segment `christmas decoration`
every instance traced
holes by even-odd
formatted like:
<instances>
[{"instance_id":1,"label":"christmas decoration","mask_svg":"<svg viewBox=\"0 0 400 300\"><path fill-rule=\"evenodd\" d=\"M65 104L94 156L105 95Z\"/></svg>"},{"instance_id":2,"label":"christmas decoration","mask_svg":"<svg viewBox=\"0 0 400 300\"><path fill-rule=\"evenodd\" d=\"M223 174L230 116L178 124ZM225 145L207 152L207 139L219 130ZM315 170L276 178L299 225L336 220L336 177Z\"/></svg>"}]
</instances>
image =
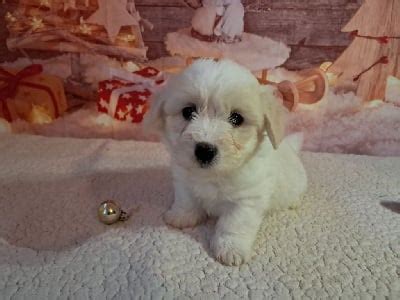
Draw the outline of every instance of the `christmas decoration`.
<instances>
[{"instance_id":1,"label":"christmas decoration","mask_svg":"<svg viewBox=\"0 0 400 300\"><path fill-rule=\"evenodd\" d=\"M329 87L335 87L337 84L337 75L328 71L329 69L333 64L332 62L325 62L321 64L319 68L324 72L329 84Z\"/></svg>"},{"instance_id":2,"label":"christmas decoration","mask_svg":"<svg viewBox=\"0 0 400 300\"><path fill-rule=\"evenodd\" d=\"M151 27L148 22L142 19L136 10L134 0L116 0L112 1L104 0L20 0L15 12L8 12L5 17L10 35L7 41L7 45L10 50L19 49L28 49L47 50L77 53L95 53L142 61L146 60L146 53L147 49L144 45L141 34L141 24Z\"/></svg>"},{"instance_id":3,"label":"christmas decoration","mask_svg":"<svg viewBox=\"0 0 400 300\"><path fill-rule=\"evenodd\" d=\"M51 119L55 119L65 112L67 108L67 104L63 85L61 80L54 76L46 75L42 74L42 65L31 65L21 70L16 70L0 68L0 116L10 121L20 118L26 120L32 119L31 112L33 107L41 107L40 110L48 115Z\"/></svg>"},{"instance_id":4,"label":"christmas decoration","mask_svg":"<svg viewBox=\"0 0 400 300\"><path fill-rule=\"evenodd\" d=\"M377 99L384 99L387 77L392 76L400 77L400 1L396 0L366 0L355 15L343 29L342 31L350 33L354 39L352 43L334 63L328 70L338 76L337 81L337 89L354 90L359 97L365 101Z\"/></svg>"},{"instance_id":5,"label":"christmas decoration","mask_svg":"<svg viewBox=\"0 0 400 300\"><path fill-rule=\"evenodd\" d=\"M275 41L265 37L243 32L244 8L240 0L212 0L194 1L184 0L189 7L196 9L192 21L192 26L189 28L184 28L176 32L168 33L165 41L166 47L171 55L179 55L186 59L187 64L190 64L193 58L199 58L230 59L244 66L253 71L260 71L264 69L271 69L281 65L289 58L290 50L284 43Z\"/></svg>"},{"instance_id":6,"label":"christmas decoration","mask_svg":"<svg viewBox=\"0 0 400 300\"><path fill-rule=\"evenodd\" d=\"M101 222L107 225L110 225L115 223L119 221L126 221L129 217L129 215L120 208L119 204L112 200L108 200L101 203L98 209L98 217Z\"/></svg>"},{"instance_id":7,"label":"christmas decoration","mask_svg":"<svg viewBox=\"0 0 400 300\"><path fill-rule=\"evenodd\" d=\"M122 71L124 70L111 69L109 73L114 73L114 79L99 82L99 96L97 104L98 108L98 111L106 113L118 120L136 123L141 122L148 108L148 100L154 91L155 88L164 82L164 75L154 68L148 67L132 73Z\"/></svg>"},{"instance_id":8,"label":"christmas decoration","mask_svg":"<svg viewBox=\"0 0 400 300\"><path fill-rule=\"evenodd\" d=\"M191 32L192 36L201 40L210 42L215 41L221 41L231 43L240 41L243 33L244 25L244 8L240 0L203 0L202 5L196 9L192 22L192 28Z\"/></svg>"},{"instance_id":9,"label":"christmas decoration","mask_svg":"<svg viewBox=\"0 0 400 300\"><path fill-rule=\"evenodd\" d=\"M278 83L267 80L267 72L263 71L259 82L263 84L270 84L276 86L282 99L284 106L290 111L295 111L299 103L306 104L313 104L319 101L325 97L328 91L329 82L326 76L320 68L316 68L314 69L308 69L297 72L297 75L302 79L294 82L287 80L282 81Z\"/></svg>"},{"instance_id":10,"label":"christmas decoration","mask_svg":"<svg viewBox=\"0 0 400 300\"><path fill-rule=\"evenodd\" d=\"M106 0L98 0L99 9L85 21L88 23L102 25L105 29L111 42L115 42L115 40L123 26L139 26L139 21L137 17L130 14L126 9L127 4L127 0L116 0L112 1ZM128 34L131 36L133 34Z\"/></svg>"}]
</instances>

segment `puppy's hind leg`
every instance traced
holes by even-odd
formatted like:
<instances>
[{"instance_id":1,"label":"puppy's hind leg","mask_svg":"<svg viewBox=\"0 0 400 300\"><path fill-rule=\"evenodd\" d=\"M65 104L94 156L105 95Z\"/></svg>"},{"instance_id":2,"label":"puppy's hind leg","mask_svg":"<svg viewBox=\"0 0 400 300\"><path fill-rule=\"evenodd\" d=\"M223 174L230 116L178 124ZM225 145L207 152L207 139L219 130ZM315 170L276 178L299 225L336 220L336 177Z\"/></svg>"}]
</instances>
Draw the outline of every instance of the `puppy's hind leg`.
<instances>
[{"instance_id":1,"label":"puppy's hind leg","mask_svg":"<svg viewBox=\"0 0 400 300\"><path fill-rule=\"evenodd\" d=\"M286 188L286 192L282 193L285 197L287 199L283 202L285 202L287 207L291 209L295 209L299 207L303 198L303 196L305 193L307 189L307 178L304 169L299 167L298 171L298 175L297 177L290 186Z\"/></svg>"},{"instance_id":2,"label":"puppy's hind leg","mask_svg":"<svg viewBox=\"0 0 400 300\"><path fill-rule=\"evenodd\" d=\"M178 182L174 182L175 192L175 198L174 202L171 207L164 215L164 221L168 224L174 227L179 228L193 227L203 222L206 218L206 214L198 201L192 196L190 192L185 185Z\"/></svg>"}]
</instances>

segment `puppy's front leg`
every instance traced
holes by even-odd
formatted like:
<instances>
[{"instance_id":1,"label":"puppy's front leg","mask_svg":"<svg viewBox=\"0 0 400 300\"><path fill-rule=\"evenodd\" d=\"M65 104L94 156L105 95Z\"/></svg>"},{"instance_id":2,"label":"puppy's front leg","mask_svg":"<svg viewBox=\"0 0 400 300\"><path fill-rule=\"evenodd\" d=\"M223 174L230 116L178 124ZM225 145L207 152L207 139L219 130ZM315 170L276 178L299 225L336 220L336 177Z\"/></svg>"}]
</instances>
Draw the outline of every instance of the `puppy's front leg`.
<instances>
[{"instance_id":1,"label":"puppy's front leg","mask_svg":"<svg viewBox=\"0 0 400 300\"><path fill-rule=\"evenodd\" d=\"M206 213L201 207L199 202L192 196L190 192L187 188L185 184L178 182L174 182L175 192L175 199L173 204L169 210L165 213L164 218L165 222L173 227L180 228L193 227L202 222L206 217Z\"/></svg>"},{"instance_id":2,"label":"puppy's front leg","mask_svg":"<svg viewBox=\"0 0 400 300\"><path fill-rule=\"evenodd\" d=\"M216 231L211 243L211 247L217 259L222 263L228 265L239 265L247 261L251 258L254 242L261 223L263 218L263 212L256 208L238 205L219 217L216 227Z\"/></svg>"}]
</instances>

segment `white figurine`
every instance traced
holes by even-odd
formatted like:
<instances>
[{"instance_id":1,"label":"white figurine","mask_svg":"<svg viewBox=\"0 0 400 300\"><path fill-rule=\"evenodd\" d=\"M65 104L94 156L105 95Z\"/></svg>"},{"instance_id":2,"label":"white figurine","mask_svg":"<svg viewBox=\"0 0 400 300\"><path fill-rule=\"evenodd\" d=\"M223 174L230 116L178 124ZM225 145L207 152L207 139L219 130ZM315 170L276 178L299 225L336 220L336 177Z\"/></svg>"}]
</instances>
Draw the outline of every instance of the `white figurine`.
<instances>
[{"instance_id":1,"label":"white figurine","mask_svg":"<svg viewBox=\"0 0 400 300\"><path fill-rule=\"evenodd\" d=\"M196 10L192 20L192 28L198 33L203 36L212 38L214 34L215 23L217 16L217 9L216 0L202 0L202 6Z\"/></svg>"},{"instance_id":2,"label":"white figurine","mask_svg":"<svg viewBox=\"0 0 400 300\"><path fill-rule=\"evenodd\" d=\"M217 0L217 2L222 2L224 10L221 18L218 22L214 30L214 34L222 38L223 42L234 42L240 40L242 34L244 30L244 9L243 5L240 0Z\"/></svg>"},{"instance_id":3,"label":"white figurine","mask_svg":"<svg viewBox=\"0 0 400 300\"><path fill-rule=\"evenodd\" d=\"M244 29L244 8L240 0L202 0L202 6L196 9L192 22L192 35L197 38L202 40L211 42L217 40L227 42L232 42L239 41Z\"/></svg>"}]
</instances>

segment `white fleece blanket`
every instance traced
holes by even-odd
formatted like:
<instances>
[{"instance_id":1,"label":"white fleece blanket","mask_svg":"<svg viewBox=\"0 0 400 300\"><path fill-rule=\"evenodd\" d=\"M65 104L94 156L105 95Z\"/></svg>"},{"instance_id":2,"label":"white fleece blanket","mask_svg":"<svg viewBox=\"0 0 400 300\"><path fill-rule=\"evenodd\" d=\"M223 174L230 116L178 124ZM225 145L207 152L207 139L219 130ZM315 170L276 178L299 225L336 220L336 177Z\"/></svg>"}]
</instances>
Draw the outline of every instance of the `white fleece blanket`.
<instances>
[{"instance_id":1,"label":"white fleece blanket","mask_svg":"<svg viewBox=\"0 0 400 300\"><path fill-rule=\"evenodd\" d=\"M400 202L400 158L381 158L362 156L305 153L303 157L310 177L310 185L302 206L296 210L276 212L266 218L255 246L255 257L251 262L240 267L228 267L220 265L210 255L208 241L213 230L213 221L193 229L181 231L164 226L161 216L171 202L173 194L168 166L168 156L160 144L126 141L68 139L18 135L0 136L0 298L5 299L151 299L203 299L324 298L342 296L347 299L362 298L377 295L399 300L400 292L400 214L396 213L395 203L391 204L392 210L383 207L380 203ZM110 198L119 201L125 209L134 209L133 215L129 221L109 226L101 224L95 215L99 203Z\"/></svg>"}]
</instances>

